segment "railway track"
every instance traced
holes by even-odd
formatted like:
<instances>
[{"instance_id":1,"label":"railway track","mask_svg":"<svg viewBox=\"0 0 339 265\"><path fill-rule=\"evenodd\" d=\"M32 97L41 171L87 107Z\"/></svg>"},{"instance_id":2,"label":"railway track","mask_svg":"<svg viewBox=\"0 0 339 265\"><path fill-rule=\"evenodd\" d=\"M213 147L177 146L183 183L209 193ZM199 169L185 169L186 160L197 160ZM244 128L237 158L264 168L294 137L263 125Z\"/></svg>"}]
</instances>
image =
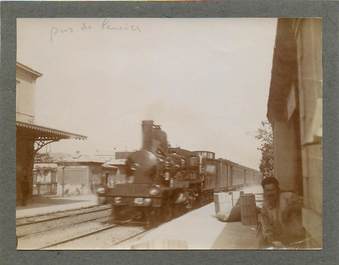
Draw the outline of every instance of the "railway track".
<instances>
[{"instance_id":1,"label":"railway track","mask_svg":"<svg viewBox=\"0 0 339 265\"><path fill-rule=\"evenodd\" d=\"M109 225L104 227L96 229L96 230L85 233L66 239L56 242L49 244L43 246L38 249L39 250L47 249L59 246L63 244L67 244L68 243L76 240L85 238L92 235L108 230L117 226L118 225Z\"/></svg>"},{"instance_id":2,"label":"railway track","mask_svg":"<svg viewBox=\"0 0 339 265\"><path fill-rule=\"evenodd\" d=\"M68 249L109 249L142 234L150 230L152 228L146 228L130 220L123 221L118 223L112 224L112 209L110 205L99 205L78 209L52 213L29 217L17 218L16 223L17 227L16 230L18 238L18 249L35 250Z\"/></svg>"},{"instance_id":3,"label":"railway track","mask_svg":"<svg viewBox=\"0 0 339 265\"><path fill-rule=\"evenodd\" d=\"M50 250L73 249L92 249L123 249L127 247L122 244L128 242L135 239L144 234L157 227L157 226L146 228L135 222L131 220L122 221L117 224L112 224L104 226L104 227L75 236L40 247L39 250ZM174 219L179 217L182 215L172 218ZM159 223L159 225L163 223Z\"/></svg>"},{"instance_id":4,"label":"railway track","mask_svg":"<svg viewBox=\"0 0 339 265\"><path fill-rule=\"evenodd\" d=\"M29 217L18 218L16 221L17 226L16 231L18 238L18 249L34 250L61 249L107 249L148 231L139 225L131 226L129 220L119 224L112 224L112 210L110 205L98 205L79 209L52 213Z\"/></svg>"},{"instance_id":5,"label":"railway track","mask_svg":"<svg viewBox=\"0 0 339 265\"><path fill-rule=\"evenodd\" d=\"M58 228L62 227L66 227L77 224L98 220L105 221L110 219L112 215L112 209L110 205L97 205L93 206L77 209L58 212L40 215L29 217L24 217L16 219L16 233L19 238L32 235L38 233L44 232Z\"/></svg>"},{"instance_id":6,"label":"railway track","mask_svg":"<svg viewBox=\"0 0 339 265\"><path fill-rule=\"evenodd\" d=\"M137 237L149 231L150 230L139 226L110 225L75 237L52 244L41 247L40 250L47 250L70 249L111 249L120 244L127 241Z\"/></svg>"}]
</instances>

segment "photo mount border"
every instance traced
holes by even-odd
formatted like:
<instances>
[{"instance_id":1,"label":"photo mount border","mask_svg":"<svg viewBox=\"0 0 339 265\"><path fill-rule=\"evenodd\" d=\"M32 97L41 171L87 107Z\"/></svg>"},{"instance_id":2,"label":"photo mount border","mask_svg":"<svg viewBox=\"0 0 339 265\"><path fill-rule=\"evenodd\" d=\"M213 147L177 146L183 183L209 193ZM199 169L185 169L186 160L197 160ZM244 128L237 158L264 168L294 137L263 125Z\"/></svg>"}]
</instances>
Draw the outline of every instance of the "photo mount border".
<instances>
[{"instance_id":1,"label":"photo mount border","mask_svg":"<svg viewBox=\"0 0 339 265\"><path fill-rule=\"evenodd\" d=\"M339 207L337 201L339 179L336 178L339 167L335 162L339 160L338 144L339 127L337 102L339 89L338 56L339 2L331 1L259 1L192 2L27 2L0 2L1 16L1 56L0 125L2 151L0 155L1 159L0 167L2 174L1 187L5 187L0 194L1 202L1 232L0 251L4 264L79 264L83 265L92 264L165 264L234 264L296 264L335 264L338 259L338 228L335 224L339 218ZM78 251L73 250L65 251L16 251L15 246L15 172L16 168L15 155L15 74L16 52L16 18L103 18L107 17L118 18L216 18L237 18L256 17L260 18L283 17L321 17L323 21L323 70L324 76L323 97L324 101L323 124L324 135L323 146L323 168L324 174L323 185L324 189L323 196L324 243L322 250L293 251L242 250L194 250L176 251L170 250L164 251L158 250L136 251L117 250L111 251L104 250Z\"/></svg>"}]
</instances>

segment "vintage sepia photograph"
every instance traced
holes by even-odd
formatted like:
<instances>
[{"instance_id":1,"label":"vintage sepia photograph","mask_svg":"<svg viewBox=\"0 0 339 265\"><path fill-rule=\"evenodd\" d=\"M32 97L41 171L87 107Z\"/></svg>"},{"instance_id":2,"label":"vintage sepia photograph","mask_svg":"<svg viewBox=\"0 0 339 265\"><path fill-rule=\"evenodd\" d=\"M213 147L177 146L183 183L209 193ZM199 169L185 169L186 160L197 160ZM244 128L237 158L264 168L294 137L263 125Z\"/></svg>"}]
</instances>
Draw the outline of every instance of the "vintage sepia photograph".
<instances>
[{"instance_id":1,"label":"vintage sepia photograph","mask_svg":"<svg viewBox=\"0 0 339 265\"><path fill-rule=\"evenodd\" d=\"M17 250L97 250L205 249L317 250L323 247L323 226L322 111L323 107L322 18L17 18L16 103L16 234Z\"/></svg>"}]
</instances>

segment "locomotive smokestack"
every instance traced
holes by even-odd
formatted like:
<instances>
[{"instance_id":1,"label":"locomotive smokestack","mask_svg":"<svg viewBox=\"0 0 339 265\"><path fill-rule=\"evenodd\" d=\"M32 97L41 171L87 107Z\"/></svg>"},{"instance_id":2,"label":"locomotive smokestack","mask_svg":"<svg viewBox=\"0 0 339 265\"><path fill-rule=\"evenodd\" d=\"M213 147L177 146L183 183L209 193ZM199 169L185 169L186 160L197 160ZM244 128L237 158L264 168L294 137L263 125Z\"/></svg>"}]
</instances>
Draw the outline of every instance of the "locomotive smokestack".
<instances>
[{"instance_id":1,"label":"locomotive smokestack","mask_svg":"<svg viewBox=\"0 0 339 265\"><path fill-rule=\"evenodd\" d=\"M147 151L152 151L152 138L153 124L154 124L153 120L145 120L143 121L142 122L142 138L143 140L142 145L142 149L149 150Z\"/></svg>"}]
</instances>

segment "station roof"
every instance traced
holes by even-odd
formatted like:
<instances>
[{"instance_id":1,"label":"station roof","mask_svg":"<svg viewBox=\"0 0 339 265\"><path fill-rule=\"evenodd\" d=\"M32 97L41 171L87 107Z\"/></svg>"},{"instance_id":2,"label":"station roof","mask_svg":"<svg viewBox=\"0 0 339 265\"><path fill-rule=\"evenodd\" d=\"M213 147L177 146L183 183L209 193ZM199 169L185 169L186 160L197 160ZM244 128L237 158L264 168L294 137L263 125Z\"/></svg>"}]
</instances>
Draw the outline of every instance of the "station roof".
<instances>
[{"instance_id":1,"label":"station roof","mask_svg":"<svg viewBox=\"0 0 339 265\"><path fill-rule=\"evenodd\" d=\"M38 138L59 139L67 139L86 140L87 136L82 135L68 132L43 126L35 124L23 122L21 121L16 121L16 128L18 129L22 129L28 131L29 135L33 137L34 138Z\"/></svg>"},{"instance_id":2,"label":"station roof","mask_svg":"<svg viewBox=\"0 0 339 265\"><path fill-rule=\"evenodd\" d=\"M34 169L51 169L56 168L59 166L55 163L34 163Z\"/></svg>"},{"instance_id":3,"label":"station roof","mask_svg":"<svg viewBox=\"0 0 339 265\"><path fill-rule=\"evenodd\" d=\"M39 72L21 63L17 62L16 63L16 67L17 67L25 71L30 73L36 77L37 78L43 75L42 74L42 73Z\"/></svg>"},{"instance_id":4,"label":"station roof","mask_svg":"<svg viewBox=\"0 0 339 265\"><path fill-rule=\"evenodd\" d=\"M103 167L108 167L124 165L126 160L127 159L114 159L113 156L109 157L110 156L101 156L90 154L84 154L74 155L67 153L51 153L50 152L48 161L51 163L61 164L59 163L72 165L73 164L99 164L105 166Z\"/></svg>"},{"instance_id":5,"label":"station roof","mask_svg":"<svg viewBox=\"0 0 339 265\"><path fill-rule=\"evenodd\" d=\"M126 159L113 159L109 161L108 161L103 164L103 167L108 167L121 165L125 165Z\"/></svg>"}]
</instances>

